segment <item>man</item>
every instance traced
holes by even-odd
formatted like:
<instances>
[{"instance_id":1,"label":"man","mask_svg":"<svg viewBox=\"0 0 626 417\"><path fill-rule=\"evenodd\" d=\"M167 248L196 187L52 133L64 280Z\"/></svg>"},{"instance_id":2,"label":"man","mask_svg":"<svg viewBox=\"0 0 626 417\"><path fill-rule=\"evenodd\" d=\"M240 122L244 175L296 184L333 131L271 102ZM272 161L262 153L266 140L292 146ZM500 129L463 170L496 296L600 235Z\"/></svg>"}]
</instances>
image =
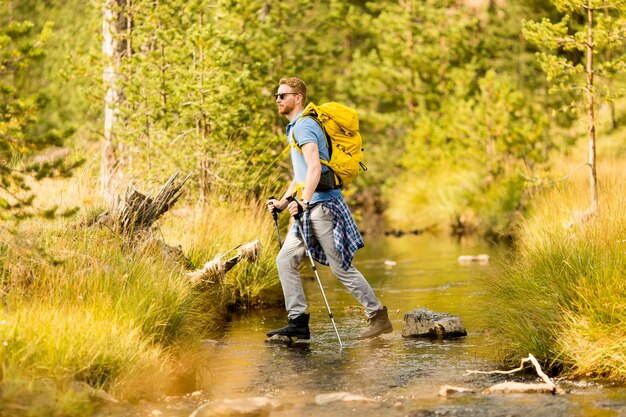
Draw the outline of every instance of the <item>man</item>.
<instances>
[{"instance_id":1,"label":"man","mask_svg":"<svg viewBox=\"0 0 626 417\"><path fill-rule=\"evenodd\" d=\"M305 246L302 239L307 239L312 254L317 261L330 266L335 276L365 308L365 313L369 319L368 326L358 335L359 339L372 338L393 330L386 308L382 306L366 279L352 264L352 259L357 249L363 246L363 242L340 189L318 190L320 176L329 169L321 164L320 157L329 160L329 153L324 132L316 120L309 117L299 118L303 111L307 97L306 85L301 79L291 77L281 79L275 95L279 113L286 116L289 121L286 130L288 141L295 141L300 148L301 153L292 145L290 150L294 177L282 199L268 199L267 204L269 211L286 209L295 217L301 210L305 236L300 236L295 224L290 231L277 257L277 267L288 314L288 323L285 327L268 332L267 336L282 335L304 339L310 338L307 304L298 268L300 262L305 254ZM292 196L298 184L305 184L297 201L289 201L288 197Z\"/></svg>"}]
</instances>

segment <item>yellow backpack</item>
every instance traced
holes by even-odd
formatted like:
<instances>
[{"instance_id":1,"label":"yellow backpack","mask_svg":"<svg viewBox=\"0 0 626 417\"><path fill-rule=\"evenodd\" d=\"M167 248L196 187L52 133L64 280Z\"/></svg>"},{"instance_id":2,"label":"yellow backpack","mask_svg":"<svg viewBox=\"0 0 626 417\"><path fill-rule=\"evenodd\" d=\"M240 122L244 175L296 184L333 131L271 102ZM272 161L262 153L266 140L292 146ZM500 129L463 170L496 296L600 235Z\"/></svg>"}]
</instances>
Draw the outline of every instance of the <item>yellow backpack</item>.
<instances>
[{"instance_id":1,"label":"yellow backpack","mask_svg":"<svg viewBox=\"0 0 626 417\"><path fill-rule=\"evenodd\" d=\"M318 106L313 103L308 104L303 111L299 119L310 117L317 121L325 133L330 156L329 160L320 159L321 163L329 167L335 174L337 188L345 187L359 175L361 169L366 172L367 168L362 162L363 155L362 140L359 130L358 114L353 108L334 102L329 102ZM290 145L302 153L292 133L292 140Z\"/></svg>"}]
</instances>

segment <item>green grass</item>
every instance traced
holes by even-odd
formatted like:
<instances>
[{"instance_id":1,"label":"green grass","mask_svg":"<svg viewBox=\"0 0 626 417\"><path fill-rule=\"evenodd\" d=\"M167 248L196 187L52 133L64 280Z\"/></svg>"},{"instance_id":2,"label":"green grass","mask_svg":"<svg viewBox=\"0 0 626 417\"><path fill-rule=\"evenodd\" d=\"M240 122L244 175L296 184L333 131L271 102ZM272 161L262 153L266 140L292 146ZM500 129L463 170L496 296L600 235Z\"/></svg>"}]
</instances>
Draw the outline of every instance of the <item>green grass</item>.
<instances>
[{"instance_id":1,"label":"green grass","mask_svg":"<svg viewBox=\"0 0 626 417\"><path fill-rule=\"evenodd\" d=\"M468 205L466 195L478 192L476 184L479 180L477 174L448 167L449 169L443 168L435 172L429 172L417 178L406 175L392 187L386 190L384 195L389 205L384 213L386 222L390 227L402 230L412 230L418 228L431 228L448 232L455 217L460 215L467 224L476 227L478 222L476 214Z\"/></svg>"},{"instance_id":2,"label":"green grass","mask_svg":"<svg viewBox=\"0 0 626 417\"><path fill-rule=\"evenodd\" d=\"M46 192L46 201L60 206L78 204L87 208L76 218L44 222L33 218L16 225L6 223L1 225L0 260L0 416L90 416L98 402L93 400L94 390L103 390L121 400L130 401L203 388L207 383L200 362L208 360L200 346L201 339L218 337L230 305L257 305L265 295L264 291L278 283L274 262L276 246L272 219L261 204L249 201L210 202L204 205L191 206L181 202L173 212L165 215L158 236L171 246L182 245L184 251L198 268L219 253L256 239L261 239L262 249L257 263L241 262L225 275L222 281L200 289L192 286L183 267L166 258L156 244L133 246L107 228L80 226L80 222L97 211L99 200L90 192L97 187L84 184L85 179L80 177L62 183L42 184L41 192Z\"/></svg>"},{"instance_id":3,"label":"green grass","mask_svg":"<svg viewBox=\"0 0 626 417\"><path fill-rule=\"evenodd\" d=\"M624 161L611 160L599 162L600 194L600 214L581 222L581 214L588 205L588 185L585 171L554 188L534 196L533 212L521 228L515 261L489 282L490 293L497 304L492 321L504 358L513 363L531 353L552 370L571 377L581 376L626 382L626 262L626 178L623 172Z\"/></svg>"},{"instance_id":4,"label":"green grass","mask_svg":"<svg viewBox=\"0 0 626 417\"><path fill-rule=\"evenodd\" d=\"M264 299L265 291L278 285L279 282L274 260L279 248L273 218L262 203L239 197L239 199L227 201L213 201L209 204L185 208L175 211L162 226L165 240L179 243L196 268L200 268L205 263L219 254L225 254L226 259L236 255L239 246L260 239L261 249L258 262L241 262L226 274L224 282L226 291L224 295L226 303L250 306L261 303L275 303L276 299ZM178 225L182 221L187 223L192 233ZM281 228L283 239L286 230Z\"/></svg>"}]
</instances>

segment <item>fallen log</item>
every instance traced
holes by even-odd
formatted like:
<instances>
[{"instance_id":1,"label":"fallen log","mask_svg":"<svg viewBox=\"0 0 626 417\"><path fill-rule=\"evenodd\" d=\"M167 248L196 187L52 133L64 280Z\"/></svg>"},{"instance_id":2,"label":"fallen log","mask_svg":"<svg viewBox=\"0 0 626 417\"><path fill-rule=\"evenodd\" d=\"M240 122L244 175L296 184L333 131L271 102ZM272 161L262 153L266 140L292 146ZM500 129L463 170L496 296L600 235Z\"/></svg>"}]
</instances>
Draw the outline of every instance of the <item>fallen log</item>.
<instances>
[{"instance_id":1,"label":"fallen log","mask_svg":"<svg viewBox=\"0 0 626 417\"><path fill-rule=\"evenodd\" d=\"M110 211L110 216L117 231L123 234L131 234L145 230L149 230L153 224L177 202L182 195L181 189L185 183L190 177L191 173L187 174L181 181L177 181L180 172L176 172L165 183L154 198L143 194L131 187L127 189L123 199L117 196Z\"/></svg>"},{"instance_id":2,"label":"fallen log","mask_svg":"<svg viewBox=\"0 0 626 417\"><path fill-rule=\"evenodd\" d=\"M258 258L261 246L259 239L255 241L241 245L223 254L219 254L210 261L206 262L203 267L186 273L191 282L195 286L199 286L205 284L212 284L221 280L225 274L240 261L246 261L255 262ZM224 261L224 258L230 251L237 249L237 254Z\"/></svg>"},{"instance_id":3,"label":"fallen log","mask_svg":"<svg viewBox=\"0 0 626 417\"><path fill-rule=\"evenodd\" d=\"M188 269L193 265L184 254L181 246L173 247L164 243L155 232L153 225L160 218L182 197L182 188L192 173L187 174L182 180L178 180L179 172L175 172L165 183L153 198L148 194L143 194L132 187L128 188L125 192L123 198L118 195L109 210L101 214L94 219L85 223L84 226L98 225L110 228L113 232L118 233L128 238L125 243L125 247L140 250L152 245L156 245L164 256ZM260 252L260 240L240 245L224 253L216 255L213 260L206 262L202 268L190 271L185 274L191 281L194 286L214 283L220 281L226 273L241 261L255 262ZM237 249L236 255L226 258L228 254Z\"/></svg>"}]
</instances>

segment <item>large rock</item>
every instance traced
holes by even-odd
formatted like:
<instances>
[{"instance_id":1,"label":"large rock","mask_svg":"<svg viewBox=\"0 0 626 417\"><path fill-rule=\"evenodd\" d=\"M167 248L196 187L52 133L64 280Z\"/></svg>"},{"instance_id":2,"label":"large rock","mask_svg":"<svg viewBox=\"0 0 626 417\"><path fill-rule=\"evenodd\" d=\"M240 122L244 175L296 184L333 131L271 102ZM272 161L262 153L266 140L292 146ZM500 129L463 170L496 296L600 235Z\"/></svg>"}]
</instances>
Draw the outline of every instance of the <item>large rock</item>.
<instances>
[{"instance_id":1,"label":"large rock","mask_svg":"<svg viewBox=\"0 0 626 417\"><path fill-rule=\"evenodd\" d=\"M466 336L467 332L462 323L460 317L445 313L435 312L425 308L419 308L409 312L404 315L404 323L402 333L402 337L414 338L418 338L422 337L426 338L441 339L456 338Z\"/></svg>"},{"instance_id":2,"label":"large rock","mask_svg":"<svg viewBox=\"0 0 626 417\"><path fill-rule=\"evenodd\" d=\"M266 397L253 397L251 398L213 401L203 405L193 412L189 417L269 417L272 410L272 401Z\"/></svg>"}]
</instances>

